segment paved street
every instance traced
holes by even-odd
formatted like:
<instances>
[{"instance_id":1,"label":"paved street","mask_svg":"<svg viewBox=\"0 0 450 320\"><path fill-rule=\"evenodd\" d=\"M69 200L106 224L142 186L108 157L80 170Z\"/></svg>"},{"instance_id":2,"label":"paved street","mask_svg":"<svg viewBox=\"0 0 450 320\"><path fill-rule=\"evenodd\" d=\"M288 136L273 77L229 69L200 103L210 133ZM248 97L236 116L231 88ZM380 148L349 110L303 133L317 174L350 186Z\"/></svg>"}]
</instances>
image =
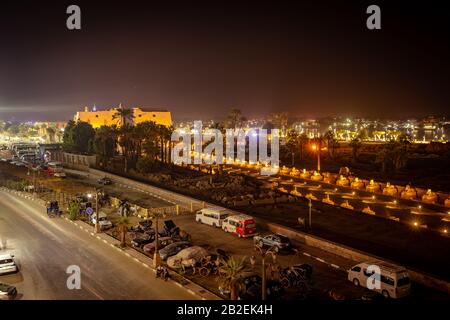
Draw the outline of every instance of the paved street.
<instances>
[{"instance_id":1,"label":"paved street","mask_svg":"<svg viewBox=\"0 0 450 320\"><path fill-rule=\"evenodd\" d=\"M140 264L78 229L73 225L62 219L49 219L45 214L42 207L29 200L23 199L4 192L0 192L0 239L3 248L0 252L10 252L14 254L21 270L16 274L0 276L0 282L8 283L17 287L19 294L19 299L196 299L190 293L172 283L164 283L154 277L154 273ZM69 290L66 286L67 277L66 268L70 265L78 265L81 269L81 290Z\"/></svg>"}]
</instances>

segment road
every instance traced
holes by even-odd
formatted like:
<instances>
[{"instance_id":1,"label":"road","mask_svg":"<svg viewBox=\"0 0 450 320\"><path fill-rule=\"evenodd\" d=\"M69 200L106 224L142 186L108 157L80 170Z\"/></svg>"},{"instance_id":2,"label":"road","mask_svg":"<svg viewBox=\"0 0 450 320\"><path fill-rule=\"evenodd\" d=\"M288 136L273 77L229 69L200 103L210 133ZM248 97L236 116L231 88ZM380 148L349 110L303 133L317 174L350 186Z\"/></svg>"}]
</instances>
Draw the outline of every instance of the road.
<instances>
[{"instance_id":1,"label":"road","mask_svg":"<svg viewBox=\"0 0 450 320\"><path fill-rule=\"evenodd\" d=\"M0 276L0 282L11 284L17 287L19 294L18 299L108 299L197 299L192 294L170 282L163 282L155 277L153 272L109 246L90 236L63 219L49 219L43 212L43 208L31 201L0 191L0 240L3 248L0 252L9 252L14 254L20 267L20 273ZM69 290L66 284L68 276L65 271L69 265L76 265L80 267L81 273L81 290Z\"/></svg>"}]
</instances>

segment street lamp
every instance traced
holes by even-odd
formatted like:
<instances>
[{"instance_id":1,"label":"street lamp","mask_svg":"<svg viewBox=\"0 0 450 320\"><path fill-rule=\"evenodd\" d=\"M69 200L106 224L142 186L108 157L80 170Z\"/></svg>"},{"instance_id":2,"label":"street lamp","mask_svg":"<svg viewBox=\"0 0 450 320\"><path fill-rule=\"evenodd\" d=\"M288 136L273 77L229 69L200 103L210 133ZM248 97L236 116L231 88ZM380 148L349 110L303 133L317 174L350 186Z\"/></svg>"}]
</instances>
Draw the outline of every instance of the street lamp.
<instances>
[{"instance_id":1,"label":"street lamp","mask_svg":"<svg viewBox=\"0 0 450 320\"><path fill-rule=\"evenodd\" d=\"M98 191L96 188L94 193L95 199L95 213L96 217L95 224L95 233L100 233L101 231L101 229L99 223L99 210L98 195ZM93 195L89 193L87 196L90 200L91 199Z\"/></svg>"},{"instance_id":2,"label":"street lamp","mask_svg":"<svg viewBox=\"0 0 450 320\"><path fill-rule=\"evenodd\" d=\"M311 198L308 199L309 201L308 205L309 209L309 217L308 224L309 222L309 227L311 230L312 224L312 202Z\"/></svg>"},{"instance_id":3,"label":"street lamp","mask_svg":"<svg viewBox=\"0 0 450 320\"><path fill-rule=\"evenodd\" d=\"M156 219L155 224L155 248L153 260L153 264L154 268L156 268L161 264L161 260L159 252L159 235L158 231L159 221L159 214L156 214L155 219Z\"/></svg>"},{"instance_id":4,"label":"street lamp","mask_svg":"<svg viewBox=\"0 0 450 320\"><path fill-rule=\"evenodd\" d=\"M259 250L260 253L262 258L262 299L263 301L267 299L267 295L266 274L266 270L265 259L267 255L271 255L274 262L276 256L275 247L273 246L267 249L263 249L263 248L256 245L255 244L255 249Z\"/></svg>"},{"instance_id":5,"label":"street lamp","mask_svg":"<svg viewBox=\"0 0 450 320\"><path fill-rule=\"evenodd\" d=\"M321 146L321 142L322 141L318 140L318 143L312 145L312 150L317 153L317 170L319 173L321 169L320 164L320 156Z\"/></svg>"}]
</instances>

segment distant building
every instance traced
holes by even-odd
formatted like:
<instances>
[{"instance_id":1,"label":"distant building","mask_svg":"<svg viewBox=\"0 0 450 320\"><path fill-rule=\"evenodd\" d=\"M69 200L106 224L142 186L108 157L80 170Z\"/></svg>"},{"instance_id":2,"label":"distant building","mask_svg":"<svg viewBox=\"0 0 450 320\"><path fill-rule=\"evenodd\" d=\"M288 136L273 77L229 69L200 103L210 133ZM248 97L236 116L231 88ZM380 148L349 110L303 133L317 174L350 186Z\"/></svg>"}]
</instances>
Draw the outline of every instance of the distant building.
<instances>
[{"instance_id":1,"label":"distant building","mask_svg":"<svg viewBox=\"0 0 450 320\"><path fill-rule=\"evenodd\" d=\"M74 117L74 121L81 121L89 123L95 128L103 126L112 126L114 125L121 126L121 119L116 117L115 116L121 107L121 106L105 110L100 110L98 111L95 109L91 111L88 107L85 107L84 111L78 111ZM150 110L139 107L131 108L133 116L132 119L128 119L127 122L131 124L136 124L148 121L152 121L159 125L172 126L171 112L164 110Z\"/></svg>"}]
</instances>

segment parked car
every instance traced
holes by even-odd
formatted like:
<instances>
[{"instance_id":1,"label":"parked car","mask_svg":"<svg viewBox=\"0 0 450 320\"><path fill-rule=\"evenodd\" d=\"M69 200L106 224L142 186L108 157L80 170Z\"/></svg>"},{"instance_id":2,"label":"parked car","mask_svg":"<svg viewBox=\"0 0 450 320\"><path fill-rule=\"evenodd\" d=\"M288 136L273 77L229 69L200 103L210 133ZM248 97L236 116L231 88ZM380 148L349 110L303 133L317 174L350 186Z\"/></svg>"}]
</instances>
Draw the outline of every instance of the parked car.
<instances>
[{"instance_id":1,"label":"parked car","mask_svg":"<svg viewBox=\"0 0 450 320\"><path fill-rule=\"evenodd\" d=\"M179 235L180 229L178 226L177 227L173 221L174 220L165 220L164 223L162 232L159 233L163 236L171 237L174 237Z\"/></svg>"},{"instance_id":2,"label":"parked car","mask_svg":"<svg viewBox=\"0 0 450 320\"><path fill-rule=\"evenodd\" d=\"M175 255L182 250L191 246L190 242L185 241L181 241L179 242L175 242L167 246L159 251L161 259L166 260L171 256Z\"/></svg>"},{"instance_id":3,"label":"parked car","mask_svg":"<svg viewBox=\"0 0 450 320\"><path fill-rule=\"evenodd\" d=\"M13 300L15 299L17 295L17 291L16 287L7 284L1 283L0 284L0 300Z\"/></svg>"},{"instance_id":4,"label":"parked car","mask_svg":"<svg viewBox=\"0 0 450 320\"><path fill-rule=\"evenodd\" d=\"M101 230L112 228L112 223L108 218L108 217L105 213L101 212L99 212L98 216L98 223L100 227ZM96 214L94 213L92 214L91 215L91 222L94 224L96 224Z\"/></svg>"},{"instance_id":5,"label":"parked car","mask_svg":"<svg viewBox=\"0 0 450 320\"><path fill-rule=\"evenodd\" d=\"M215 227L222 227L222 223L224 219L228 217L230 214L228 210L224 208L206 208L199 210L196 214L196 218L195 218L197 222L209 225Z\"/></svg>"},{"instance_id":6,"label":"parked car","mask_svg":"<svg viewBox=\"0 0 450 320\"><path fill-rule=\"evenodd\" d=\"M107 178L108 177L104 177L98 180L98 182L99 184L104 185L111 185L112 183L111 179Z\"/></svg>"},{"instance_id":7,"label":"parked car","mask_svg":"<svg viewBox=\"0 0 450 320\"><path fill-rule=\"evenodd\" d=\"M1 254L0 257L0 274L5 274L18 272L19 269L18 268L14 259L14 255L8 254Z\"/></svg>"},{"instance_id":8,"label":"parked car","mask_svg":"<svg viewBox=\"0 0 450 320\"><path fill-rule=\"evenodd\" d=\"M137 225L130 227L131 231L138 232L144 232L151 229L153 223L152 220L148 219L147 219L139 221Z\"/></svg>"},{"instance_id":9,"label":"parked car","mask_svg":"<svg viewBox=\"0 0 450 320\"><path fill-rule=\"evenodd\" d=\"M360 286L367 287L368 281L368 277L374 277L377 267L380 273L379 276L379 286L372 289L368 288L381 294L386 298L400 298L409 295L411 286L411 283L408 271L403 267L394 265L381 261L372 261L370 262L365 262L358 264L347 270L348 274L348 280L353 282L354 286ZM371 284L374 281L370 281Z\"/></svg>"},{"instance_id":10,"label":"parked car","mask_svg":"<svg viewBox=\"0 0 450 320\"><path fill-rule=\"evenodd\" d=\"M169 245L175 242L175 241L173 238L169 237L163 237L159 238L158 250L160 250L168 245ZM144 244L143 251L148 254L152 254L155 252L156 240L154 240L154 241L145 245Z\"/></svg>"},{"instance_id":11,"label":"parked car","mask_svg":"<svg viewBox=\"0 0 450 320\"><path fill-rule=\"evenodd\" d=\"M234 233L238 235L238 237L248 237L252 236L256 234L256 225L254 219L250 216L241 214L243 215L233 215L228 217L224 220L222 224L222 228L225 232L229 232Z\"/></svg>"},{"instance_id":12,"label":"parked car","mask_svg":"<svg viewBox=\"0 0 450 320\"><path fill-rule=\"evenodd\" d=\"M288 237L285 236L280 234L268 234L270 235L260 236L256 236L252 239L254 239L254 244L260 248L267 247L273 248L274 251L277 252L284 250L287 250L291 248L291 243Z\"/></svg>"},{"instance_id":13,"label":"parked car","mask_svg":"<svg viewBox=\"0 0 450 320\"><path fill-rule=\"evenodd\" d=\"M199 246L194 246L183 249L175 255L172 256L167 259L167 265L171 268L175 269L181 267L180 262L186 267L189 267L194 262L195 264L200 262L204 258L208 256L209 254L207 250Z\"/></svg>"},{"instance_id":14,"label":"parked car","mask_svg":"<svg viewBox=\"0 0 450 320\"><path fill-rule=\"evenodd\" d=\"M155 240L155 236L154 232L152 233L144 232L146 233L139 233L131 242L132 246L138 248L143 248L143 246L152 242Z\"/></svg>"}]
</instances>

